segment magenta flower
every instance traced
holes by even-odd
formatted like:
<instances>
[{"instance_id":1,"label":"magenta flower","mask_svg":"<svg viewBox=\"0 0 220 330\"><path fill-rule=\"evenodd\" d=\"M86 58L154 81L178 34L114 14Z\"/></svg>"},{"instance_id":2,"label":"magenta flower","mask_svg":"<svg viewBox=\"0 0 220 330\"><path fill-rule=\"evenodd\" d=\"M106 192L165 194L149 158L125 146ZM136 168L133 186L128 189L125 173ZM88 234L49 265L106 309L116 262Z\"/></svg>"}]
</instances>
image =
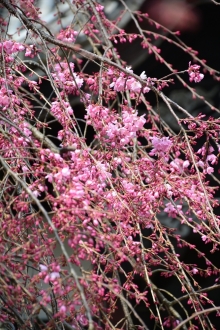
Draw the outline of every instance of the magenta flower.
<instances>
[{"instance_id":1,"label":"magenta flower","mask_svg":"<svg viewBox=\"0 0 220 330\"><path fill-rule=\"evenodd\" d=\"M48 271L48 267L44 265L40 264L39 266L41 271L39 274L45 276L44 278L44 282L47 283L49 283L49 281L54 281L58 278L60 278L60 275L58 271L50 272Z\"/></svg>"},{"instance_id":2,"label":"magenta flower","mask_svg":"<svg viewBox=\"0 0 220 330\"><path fill-rule=\"evenodd\" d=\"M198 269L197 268L193 268L192 271L193 274L197 274L198 273Z\"/></svg>"},{"instance_id":3,"label":"magenta flower","mask_svg":"<svg viewBox=\"0 0 220 330\"><path fill-rule=\"evenodd\" d=\"M153 147L152 151L150 153L151 156L158 155L158 156L162 156L169 150L172 145L172 143L169 139L169 137L157 138L159 137L152 137L151 139Z\"/></svg>"},{"instance_id":4,"label":"magenta flower","mask_svg":"<svg viewBox=\"0 0 220 330\"><path fill-rule=\"evenodd\" d=\"M189 67L188 70L190 83L191 82L195 81L194 82L198 83L204 78L204 74L202 74L199 72L200 66L195 64L193 65L192 66L190 61L189 63Z\"/></svg>"}]
</instances>

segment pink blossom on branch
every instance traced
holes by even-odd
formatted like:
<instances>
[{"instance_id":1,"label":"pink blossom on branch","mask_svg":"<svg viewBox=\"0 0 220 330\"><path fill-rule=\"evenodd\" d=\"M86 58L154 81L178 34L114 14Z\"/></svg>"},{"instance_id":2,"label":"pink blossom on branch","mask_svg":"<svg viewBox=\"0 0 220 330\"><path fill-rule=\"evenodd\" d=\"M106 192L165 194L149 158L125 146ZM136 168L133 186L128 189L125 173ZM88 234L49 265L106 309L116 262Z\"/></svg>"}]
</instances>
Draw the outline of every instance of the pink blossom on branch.
<instances>
[{"instance_id":1,"label":"pink blossom on branch","mask_svg":"<svg viewBox=\"0 0 220 330\"><path fill-rule=\"evenodd\" d=\"M188 71L190 83L191 82L195 81L194 82L198 83L204 78L204 74L203 74L199 72L200 66L201 65L195 65L197 64L191 65L191 62L189 62L189 66Z\"/></svg>"},{"instance_id":2,"label":"pink blossom on branch","mask_svg":"<svg viewBox=\"0 0 220 330\"><path fill-rule=\"evenodd\" d=\"M107 142L110 142L113 147L117 145L124 146L130 143L133 139L137 137L138 132L142 130L146 121L143 115L139 117L136 111L130 108L124 106L122 110L122 114L121 118L113 111L111 111L107 108L95 105L90 105L86 108L87 114L85 117L87 124L93 125L93 126L99 133L101 139Z\"/></svg>"},{"instance_id":3,"label":"pink blossom on branch","mask_svg":"<svg viewBox=\"0 0 220 330\"><path fill-rule=\"evenodd\" d=\"M149 154L153 156L153 155L157 155L162 157L163 156L169 151L173 144L172 141L170 141L169 137L164 137L160 138L156 137L152 137L151 140L153 147L153 148Z\"/></svg>"},{"instance_id":4,"label":"pink blossom on branch","mask_svg":"<svg viewBox=\"0 0 220 330\"><path fill-rule=\"evenodd\" d=\"M11 40L7 40L1 43L0 44L0 51L4 50L8 55L12 55L11 54L19 52L25 50L25 47L21 44L17 42L15 42Z\"/></svg>"},{"instance_id":5,"label":"pink blossom on branch","mask_svg":"<svg viewBox=\"0 0 220 330\"><path fill-rule=\"evenodd\" d=\"M48 272L48 267L44 265L40 264L40 268L41 272L39 273L39 277L40 276L44 277L44 281L45 283L49 283L49 281L53 282L58 278L60 278L60 275L58 271ZM61 267L56 267L56 270L59 270L60 268Z\"/></svg>"},{"instance_id":6,"label":"pink blossom on branch","mask_svg":"<svg viewBox=\"0 0 220 330\"><path fill-rule=\"evenodd\" d=\"M57 37L57 39L61 40L65 42L75 42L76 38L78 34L78 32L73 30L74 29L69 28L65 30L61 30Z\"/></svg>"},{"instance_id":7,"label":"pink blossom on branch","mask_svg":"<svg viewBox=\"0 0 220 330\"><path fill-rule=\"evenodd\" d=\"M147 79L147 77L144 70L141 74L140 77L142 80L147 80L145 86L144 84L142 88L142 84L137 80L133 77L129 76L129 72L132 73L133 73L133 69L132 71L131 67L126 67L126 69L128 72L128 76L125 75L125 73L120 73L120 76L116 79L117 78L113 78L113 82L109 85L111 87L109 88L114 88L114 90L118 92L122 92L127 90L136 93L140 93L141 91L144 93L148 93L150 90L150 84L152 84L151 79ZM108 73L110 74L110 70Z\"/></svg>"},{"instance_id":8,"label":"pink blossom on branch","mask_svg":"<svg viewBox=\"0 0 220 330\"><path fill-rule=\"evenodd\" d=\"M56 64L55 65L54 69L55 73L52 73L54 80L60 88L65 90L68 94L76 94L79 88L81 88L83 84L83 78L80 78L79 75L74 72L74 67L75 67L74 63L61 62Z\"/></svg>"}]
</instances>

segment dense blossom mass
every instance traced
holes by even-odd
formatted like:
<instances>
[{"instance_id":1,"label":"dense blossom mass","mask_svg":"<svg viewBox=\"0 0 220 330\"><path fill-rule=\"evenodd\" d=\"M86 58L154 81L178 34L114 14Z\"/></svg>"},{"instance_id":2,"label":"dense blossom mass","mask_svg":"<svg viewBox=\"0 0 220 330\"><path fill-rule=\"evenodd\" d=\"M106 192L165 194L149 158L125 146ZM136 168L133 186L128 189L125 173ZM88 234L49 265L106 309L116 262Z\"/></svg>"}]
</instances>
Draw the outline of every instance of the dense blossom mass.
<instances>
[{"instance_id":1,"label":"dense blossom mass","mask_svg":"<svg viewBox=\"0 0 220 330\"><path fill-rule=\"evenodd\" d=\"M1 0L0 4L4 13L0 21L1 34L0 51L1 62L0 79L0 160L1 166L0 197L0 308L0 322L15 324L18 329L122 329L149 329L148 322L151 329L201 329L214 329L207 312L219 310L209 297L209 290L219 282L219 269L208 257L181 235L180 227L197 236L202 244L208 244L212 254L219 250L220 220L216 213L217 202L220 123L217 116L193 115L166 96L166 90L178 80L195 96L202 99L192 85L206 78L202 72L203 68L218 80L217 72L212 70L176 37L179 33L169 30L155 22L145 13L131 11L123 1L124 10L116 20L108 20L104 6L91 0L62 1L57 7L56 20L59 31L55 33L43 18L35 0ZM139 42L144 51L169 70L167 77L148 77L147 60L145 71L139 74L123 60L117 44ZM166 62L161 51L154 43L158 38L176 46L188 53L191 59L188 69L179 72ZM120 27L125 13L129 13L136 26L136 33L130 33ZM192 249L203 262L202 266L182 259L182 251ZM176 130L171 128L160 112L162 102L177 124ZM160 287L161 280L165 282L171 278L177 285L178 293L166 291ZM12 16L19 21L20 27L12 36L6 30ZM65 26L61 9L65 4L73 18L69 26ZM197 281L205 276L211 278L206 290L201 289ZM18 38L24 31L26 35L22 41ZM213 113L219 111L212 106ZM161 221L163 215L168 222Z\"/></svg>"}]
</instances>

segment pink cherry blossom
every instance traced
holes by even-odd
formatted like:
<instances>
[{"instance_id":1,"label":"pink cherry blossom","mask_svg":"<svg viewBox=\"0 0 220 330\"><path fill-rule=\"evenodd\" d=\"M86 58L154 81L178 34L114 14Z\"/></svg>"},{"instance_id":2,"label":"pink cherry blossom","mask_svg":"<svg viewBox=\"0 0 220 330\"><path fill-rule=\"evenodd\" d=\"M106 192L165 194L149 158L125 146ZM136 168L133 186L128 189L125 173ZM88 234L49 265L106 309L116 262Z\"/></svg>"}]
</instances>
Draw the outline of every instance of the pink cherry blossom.
<instances>
[{"instance_id":1,"label":"pink cherry blossom","mask_svg":"<svg viewBox=\"0 0 220 330\"><path fill-rule=\"evenodd\" d=\"M193 274L197 274L199 272L197 268L193 268L192 271Z\"/></svg>"},{"instance_id":2,"label":"pink cherry blossom","mask_svg":"<svg viewBox=\"0 0 220 330\"><path fill-rule=\"evenodd\" d=\"M169 140L169 137L165 137L159 138L155 136L151 138L151 140L153 147L152 152L151 150L150 155L155 155L162 156L166 153L167 153L169 149L170 149L172 145L172 141Z\"/></svg>"},{"instance_id":3,"label":"pink cherry blossom","mask_svg":"<svg viewBox=\"0 0 220 330\"><path fill-rule=\"evenodd\" d=\"M190 82L194 81L194 82L198 83L204 78L204 74L202 74L199 72L200 66L195 64L193 65L192 66L190 61L189 64L189 70L188 68L189 78Z\"/></svg>"},{"instance_id":4,"label":"pink cherry blossom","mask_svg":"<svg viewBox=\"0 0 220 330\"><path fill-rule=\"evenodd\" d=\"M69 28L65 30L61 30L57 36L57 39L61 40L65 42L75 42L76 38L76 37L78 34L78 32L70 28Z\"/></svg>"}]
</instances>

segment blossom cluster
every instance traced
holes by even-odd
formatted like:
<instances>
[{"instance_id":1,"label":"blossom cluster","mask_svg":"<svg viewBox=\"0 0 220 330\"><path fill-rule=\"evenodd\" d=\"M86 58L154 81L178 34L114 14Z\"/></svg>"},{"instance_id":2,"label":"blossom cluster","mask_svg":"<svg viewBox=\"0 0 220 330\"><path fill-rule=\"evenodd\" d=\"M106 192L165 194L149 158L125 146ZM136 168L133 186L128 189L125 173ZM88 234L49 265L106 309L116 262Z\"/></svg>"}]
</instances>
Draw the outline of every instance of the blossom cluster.
<instances>
[{"instance_id":1,"label":"blossom cluster","mask_svg":"<svg viewBox=\"0 0 220 330\"><path fill-rule=\"evenodd\" d=\"M180 210L182 210L182 205L176 205L178 206L173 205L170 201L168 204L167 202L165 209L164 207L164 212L167 212L169 217L176 218L178 214L179 215L180 213L184 213Z\"/></svg>"},{"instance_id":2,"label":"blossom cluster","mask_svg":"<svg viewBox=\"0 0 220 330\"><path fill-rule=\"evenodd\" d=\"M164 154L168 152L172 145L172 141L170 141L169 137L165 137L159 138L155 136L151 138L151 143L152 141L153 148L149 154L153 156L155 155L162 156L160 157L164 156Z\"/></svg>"},{"instance_id":3,"label":"blossom cluster","mask_svg":"<svg viewBox=\"0 0 220 330\"><path fill-rule=\"evenodd\" d=\"M69 116L73 115L73 110L69 103L65 101L53 101L51 104L51 108L50 110L53 115L59 120L61 124L65 126L65 124L67 121L69 117Z\"/></svg>"},{"instance_id":4,"label":"blossom cluster","mask_svg":"<svg viewBox=\"0 0 220 330\"><path fill-rule=\"evenodd\" d=\"M189 66L188 71L190 83L191 82L195 81L194 82L198 83L204 78L204 74L203 74L199 72L200 66L201 65L193 64L192 66L191 62L189 62Z\"/></svg>"},{"instance_id":5,"label":"blossom cluster","mask_svg":"<svg viewBox=\"0 0 220 330\"><path fill-rule=\"evenodd\" d=\"M74 72L74 67L75 67L74 63L70 62L70 63L65 62L62 62L55 64L54 69L55 73L52 73L55 82L56 82L60 89L64 90L67 94L77 94L78 89L82 87L83 83L83 78L80 78L79 75Z\"/></svg>"},{"instance_id":6,"label":"blossom cluster","mask_svg":"<svg viewBox=\"0 0 220 330\"><path fill-rule=\"evenodd\" d=\"M1 43L0 44L0 51L4 50L8 55L12 55L11 54L19 52L24 50L26 48L23 45L17 42L15 42L11 40L7 40Z\"/></svg>"},{"instance_id":7,"label":"blossom cluster","mask_svg":"<svg viewBox=\"0 0 220 330\"><path fill-rule=\"evenodd\" d=\"M197 154L201 155L203 157L203 161L201 158L197 163L197 165L202 168L204 173L210 174L214 172L214 167L210 165L215 165L217 162L217 156L212 152L214 152L214 148L211 146L207 146L205 145L197 151Z\"/></svg>"},{"instance_id":8,"label":"blossom cluster","mask_svg":"<svg viewBox=\"0 0 220 330\"><path fill-rule=\"evenodd\" d=\"M63 30L61 30L57 36L57 39L61 40L68 43L72 43L75 42L76 38L78 34L78 32L70 28Z\"/></svg>"},{"instance_id":9,"label":"blossom cluster","mask_svg":"<svg viewBox=\"0 0 220 330\"><path fill-rule=\"evenodd\" d=\"M25 50L25 56L28 57L34 58L37 54L39 51L36 47L35 45L25 45L25 46L22 44L11 40L7 40L1 43L0 44L0 50L2 53L3 49L7 55L11 55ZM8 63L13 61L13 57L9 56L6 57Z\"/></svg>"},{"instance_id":10,"label":"blossom cluster","mask_svg":"<svg viewBox=\"0 0 220 330\"><path fill-rule=\"evenodd\" d=\"M133 77L129 76L129 73L133 73L133 71L130 67L126 67L126 71L128 72L127 76L124 72L121 72L118 78L114 77L115 75L113 70L109 69L108 71L108 75L113 77L113 81L110 85L111 88L114 88L115 91L120 92L128 90L129 91L136 93L140 93L141 91L144 93L148 93L150 90L150 84L149 86L150 81L147 80L147 77L144 70L141 74L140 77L142 80L146 80L145 86L142 87L142 84Z\"/></svg>"},{"instance_id":11,"label":"blossom cluster","mask_svg":"<svg viewBox=\"0 0 220 330\"><path fill-rule=\"evenodd\" d=\"M138 131L142 130L146 121L144 115L138 116L137 112L132 109L128 107L123 107L121 117L117 114L107 108L96 105L91 104L86 108L87 114L85 117L87 124L93 125L93 126L99 134L100 138L109 143L113 146L119 145L124 146L130 143L133 139L137 137Z\"/></svg>"},{"instance_id":12,"label":"blossom cluster","mask_svg":"<svg viewBox=\"0 0 220 330\"><path fill-rule=\"evenodd\" d=\"M45 283L49 283L49 281L53 282L54 281L58 278L60 277L60 272L59 274L60 268L60 266L59 265L55 267L53 266L52 268L55 270L52 272L48 272L48 267L44 265L40 264L39 266L41 271L39 274L40 277L44 277L44 281Z\"/></svg>"}]
</instances>

